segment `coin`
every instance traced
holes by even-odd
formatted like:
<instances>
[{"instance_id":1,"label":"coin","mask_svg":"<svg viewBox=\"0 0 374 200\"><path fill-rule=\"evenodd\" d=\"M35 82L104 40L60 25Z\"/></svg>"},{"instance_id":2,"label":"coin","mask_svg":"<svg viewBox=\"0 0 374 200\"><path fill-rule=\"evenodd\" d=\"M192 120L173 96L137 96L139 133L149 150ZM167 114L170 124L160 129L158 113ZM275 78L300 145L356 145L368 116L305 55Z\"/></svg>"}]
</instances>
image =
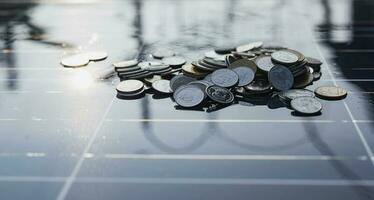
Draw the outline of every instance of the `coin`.
<instances>
[{"instance_id":1,"label":"coin","mask_svg":"<svg viewBox=\"0 0 374 200\"><path fill-rule=\"evenodd\" d=\"M224 46L226 47L219 47L215 49L215 52L218 54L227 54L231 53L231 52L236 50L236 47L228 46Z\"/></svg>"},{"instance_id":2,"label":"coin","mask_svg":"<svg viewBox=\"0 0 374 200\"><path fill-rule=\"evenodd\" d=\"M170 87L170 82L169 80L161 79L160 80L156 80L156 81L152 83L152 88L159 92L168 94L171 93L172 93L172 91Z\"/></svg>"},{"instance_id":3,"label":"coin","mask_svg":"<svg viewBox=\"0 0 374 200\"><path fill-rule=\"evenodd\" d=\"M241 59L239 60L238 60L230 64L228 67L232 69L238 67L242 67L244 66L252 69L255 74L257 70L257 66L253 61L246 59Z\"/></svg>"},{"instance_id":4,"label":"coin","mask_svg":"<svg viewBox=\"0 0 374 200\"><path fill-rule=\"evenodd\" d=\"M211 72L217 69L208 67L205 66L200 64L199 61L194 61L190 64L194 65L197 69L204 71Z\"/></svg>"},{"instance_id":5,"label":"coin","mask_svg":"<svg viewBox=\"0 0 374 200\"><path fill-rule=\"evenodd\" d=\"M202 62L213 66L219 68L226 68L227 66L225 62L226 61L220 61L208 58L204 58L203 60L202 58Z\"/></svg>"},{"instance_id":6,"label":"coin","mask_svg":"<svg viewBox=\"0 0 374 200\"><path fill-rule=\"evenodd\" d=\"M195 79L194 78L183 75L178 75L174 77L173 77L170 82L170 86L172 90L172 91L176 91L180 86L186 85L191 82L197 80Z\"/></svg>"},{"instance_id":7,"label":"coin","mask_svg":"<svg viewBox=\"0 0 374 200\"><path fill-rule=\"evenodd\" d=\"M89 60L92 61L100 61L106 59L108 56L107 52L99 51L95 51L93 52L89 52L85 53Z\"/></svg>"},{"instance_id":8,"label":"coin","mask_svg":"<svg viewBox=\"0 0 374 200\"><path fill-rule=\"evenodd\" d=\"M344 99L347 95L347 91L344 89L340 87L336 86L320 86L322 87L318 87L315 91L316 96L322 99L333 100L337 100Z\"/></svg>"},{"instance_id":9,"label":"coin","mask_svg":"<svg viewBox=\"0 0 374 200\"><path fill-rule=\"evenodd\" d=\"M238 60L237 58L231 55L229 55L225 57L225 62L228 67L231 63L232 63Z\"/></svg>"},{"instance_id":10,"label":"coin","mask_svg":"<svg viewBox=\"0 0 374 200\"><path fill-rule=\"evenodd\" d=\"M298 112L304 114L314 114L319 113L322 109L322 104L316 99L312 97L298 97L294 99L293 99L290 104L293 109Z\"/></svg>"},{"instance_id":11,"label":"coin","mask_svg":"<svg viewBox=\"0 0 374 200\"><path fill-rule=\"evenodd\" d=\"M136 93L144 89L144 83L138 80L124 80L126 81L121 81L117 86L116 88L119 93L125 94L129 94Z\"/></svg>"},{"instance_id":12,"label":"coin","mask_svg":"<svg viewBox=\"0 0 374 200\"><path fill-rule=\"evenodd\" d=\"M61 64L66 67L79 67L87 65L89 62L89 60L86 54L77 54L75 55L69 56L64 58L61 60Z\"/></svg>"},{"instance_id":13,"label":"coin","mask_svg":"<svg viewBox=\"0 0 374 200\"><path fill-rule=\"evenodd\" d=\"M297 61L298 63L299 58L295 53L287 50L279 50L281 51L277 51L271 54L271 58L274 62L287 65L291 65L296 63Z\"/></svg>"},{"instance_id":14,"label":"coin","mask_svg":"<svg viewBox=\"0 0 374 200\"><path fill-rule=\"evenodd\" d=\"M164 48L158 48L160 49L156 49L152 54L153 57L157 59L162 59L166 57L171 57L175 55L175 52L170 49Z\"/></svg>"},{"instance_id":15,"label":"coin","mask_svg":"<svg viewBox=\"0 0 374 200\"><path fill-rule=\"evenodd\" d=\"M265 72L269 72L274 66L274 65L272 61L271 56L260 56L255 59L255 63L257 64L258 68Z\"/></svg>"},{"instance_id":16,"label":"coin","mask_svg":"<svg viewBox=\"0 0 374 200\"><path fill-rule=\"evenodd\" d=\"M142 68L138 66L133 66L135 67L129 67L119 68L115 68L115 71L118 72L127 72L139 70Z\"/></svg>"},{"instance_id":17,"label":"coin","mask_svg":"<svg viewBox=\"0 0 374 200\"><path fill-rule=\"evenodd\" d=\"M181 57L174 56L172 57L167 57L162 59L162 61L163 63L171 66L172 67L179 67L185 64L186 62L186 60L185 59Z\"/></svg>"},{"instance_id":18,"label":"coin","mask_svg":"<svg viewBox=\"0 0 374 200\"><path fill-rule=\"evenodd\" d=\"M122 68L133 67L137 65L138 65L139 61L137 60L125 60L127 61L122 61L115 63L113 63L113 66L116 68Z\"/></svg>"},{"instance_id":19,"label":"coin","mask_svg":"<svg viewBox=\"0 0 374 200\"><path fill-rule=\"evenodd\" d=\"M138 66L140 66L142 68L147 68L151 66L165 66L162 62L154 61L143 61L139 63Z\"/></svg>"},{"instance_id":20,"label":"coin","mask_svg":"<svg viewBox=\"0 0 374 200\"><path fill-rule=\"evenodd\" d=\"M146 73L148 73L148 71L142 69L139 69L137 70L132 71L118 72L119 77L120 76L134 76Z\"/></svg>"},{"instance_id":21,"label":"coin","mask_svg":"<svg viewBox=\"0 0 374 200\"><path fill-rule=\"evenodd\" d=\"M294 80L293 74L291 72L288 68L281 65L275 65L270 71L269 70L268 79L275 89L283 91L283 90L287 90L291 88L293 86Z\"/></svg>"},{"instance_id":22,"label":"coin","mask_svg":"<svg viewBox=\"0 0 374 200\"><path fill-rule=\"evenodd\" d=\"M200 69L191 64L186 64L182 66L182 68L183 72L193 76L200 77L204 77L208 72L200 70Z\"/></svg>"},{"instance_id":23,"label":"coin","mask_svg":"<svg viewBox=\"0 0 374 200\"><path fill-rule=\"evenodd\" d=\"M323 73L319 72L314 71L313 74L313 80L316 81L320 79L322 75L322 74Z\"/></svg>"},{"instance_id":24,"label":"coin","mask_svg":"<svg viewBox=\"0 0 374 200\"><path fill-rule=\"evenodd\" d=\"M158 80L161 80L163 78L159 75L154 75L151 77L145 78L144 80L147 84L151 84Z\"/></svg>"},{"instance_id":25,"label":"coin","mask_svg":"<svg viewBox=\"0 0 374 200\"><path fill-rule=\"evenodd\" d=\"M216 60L225 60L225 57L227 56L218 54L213 50L211 51L209 51L205 53L205 57L208 58L210 58Z\"/></svg>"},{"instance_id":26,"label":"coin","mask_svg":"<svg viewBox=\"0 0 374 200\"><path fill-rule=\"evenodd\" d=\"M153 72L163 71L167 70L171 70L172 69L168 66L170 65L166 65L162 64L160 65L149 65L142 67L143 70L147 70Z\"/></svg>"},{"instance_id":27,"label":"coin","mask_svg":"<svg viewBox=\"0 0 374 200\"><path fill-rule=\"evenodd\" d=\"M234 71L230 69L220 69L213 72L212 75L211 79L214 84L218 86L225 87L230 87L234 86L238 83L239 79L239 78L238 74Z\"/></svg>"},{"instance_id":28,"label":"coin","mask_svg":"<svg viewBox=\"0 0 374 200\"><path fill-rule=\"evenodd\" d=\"M239 77L239 78L238 86L243 86L247 85L253 81L255 77L255 73L251 68L245 67L237 67L232 69L235 73L236 72Z\"/></svg>"},{"instance_id":29,"label":"coin","mask_svg":"<svg viewBox=\"0 0 374 200\"><path fill-rule=\"evenodd\" d=\"M216 85L213 85L206 88L206 93L209 97L211 99L219 103L226 104L232 103L234 99L234 95L227 89L222 87L220 87Z\"/></svg>"},{"instance_id":30,"label":"coin","mask_svg":"<svg viewBox=\"0 0 374 200\"><path fill-rule=\"evenodd\" d=\"M173 97L176 103L181 106L184 107L194 107L200 104L204 100L205 96L204 92L200 89L199 88L192 85L186 85L188 86L183 86L179 88L174 92Z\"/></svg>"},{"instance_id":31,"label":"coin","mask_svg":"<svg viewBox=\"0 0 374 200\"><path fill-rule=\"evenodd\" d=\"M267 93L271 91L271 85L268 81L257 79L259 80L254 80L253 82L248 85L244 87L244 89L252 93L257 93L255 94L263 93Z\"/></svg>"},{"instance_id":32,"label":"coin","mask_svg":"<svg viewBox=\"0 0 374 200\"><path fill-rule=\"evenodd\" d=\"M293 88L303 88L311 84L312 84L314 79L313 74L308 71L307 70L304 74L295 78L294 77L294 81Z\"/></svg>"},{"instance_id":33,"label":"coin","mask_svg":"<svg viewBox=\"0 0 374 200\"><path fill-rule=\"evenodd\" d=\"M309 57L305 57L306 60L308 65L314 67L316 66L317 67L321 66L323 63L319 60L315 58Z\"/></svg>"},{"instance_id":34,"label":"coin","mask_svg":"<svg viewBox=\"0 0 374 200\"><path fill-rule=\"evenodd\" d=\"M253 49L255 47L251 44L244 44L246 45L241 45L237 47L236 48L236 52L240 52L239 53L243 52L247 52Z\"/></svg>"},{"instance_id":35,"label":"coin","mask_svg":"<svg viewBox=\"0 0 374 200\"><path fill-rule=\"evenodd\" d=\"M188 85L192 85L197 87L201 89L201 90L205 92L207 87L211 86L212 85L214 84L207 81L203 80L200 81L195 81L188 83Z\"/></svg>"},{"instance_id":36,"label":"coin","mask_svg":"<svg viewBox=\"0 0 374 200\"><path fill-rule=\"evenodd\" d=\"M286 100L286 101L290 101L296 98L301 97L315 97L314 92L306 89L290 89L292 90L283 91L279 93L279 97Z\"/></svg>"}]
</instances>

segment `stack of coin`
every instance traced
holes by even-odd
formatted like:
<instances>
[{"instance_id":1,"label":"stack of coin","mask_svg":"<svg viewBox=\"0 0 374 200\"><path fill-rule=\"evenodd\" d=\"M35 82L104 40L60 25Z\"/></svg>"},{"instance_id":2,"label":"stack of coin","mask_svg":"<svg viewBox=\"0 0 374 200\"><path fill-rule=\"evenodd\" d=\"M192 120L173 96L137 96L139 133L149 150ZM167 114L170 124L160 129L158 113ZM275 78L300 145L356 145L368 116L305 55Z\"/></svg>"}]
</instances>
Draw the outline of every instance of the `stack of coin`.
<instances>
[{"instance_id":1,"label":"stack of coin","mask_svg":"<svg viewBox=\"0 0 374 200\"><path fill-rule=\"evenodd\" d=\"M126 98L131 97L135 97L140 95L143 94L144 90L144 83L138 80L124 80L126 81L122 81L117 85L116 89L117 91L117 95L120 97Z\"/></svg>"}]
</instances>

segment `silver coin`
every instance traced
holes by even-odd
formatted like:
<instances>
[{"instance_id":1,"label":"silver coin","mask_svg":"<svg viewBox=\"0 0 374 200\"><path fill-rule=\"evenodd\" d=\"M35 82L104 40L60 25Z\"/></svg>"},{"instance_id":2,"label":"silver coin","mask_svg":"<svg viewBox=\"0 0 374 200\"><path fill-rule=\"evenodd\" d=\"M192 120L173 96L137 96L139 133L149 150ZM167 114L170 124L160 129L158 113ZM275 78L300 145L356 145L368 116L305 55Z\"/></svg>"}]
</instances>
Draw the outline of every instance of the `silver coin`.
<instances>
[{"instance_id":1,"label":"silver coin","mask_svg":"<svg viewBox=\"0 0 374 200\"><path fill-rule=\"evenodd\" d=\"M298 62L299 58L296 54L290 51L286 50L282 50L272 53L271 56L272 60L278 63L283 64L289 65L292 64L296 64L294 63Z\"/></svg>"},{"instance_id":2,"label":"silver coin","mask_svg":"<svg viewBox=\"0 0 374 200\"><path fill-rule=\"evenodd\" d=\"M179 88L174 92L173 97L176 103L181 106L184 107L194 107L200 104L204 100L205 96L204 92L202 90L195 86L191 85L186 85L188 86L183 86Z\"/></svg>"},{"instance_id":3,"label":"silver coin","mask_svg":"<svg viewBox=\"0 0 374 200\"><path fill-rule=\"evenodd\" d=\"M113 66L117 68L124 68L133 67L139 64L139 61L137 60L125 60L127 61L122 61L115 63L113 63Z\"/></svg>"},{"instance_id":4,"label":"silver coin","mask_svg":"<svg viewBox=\"0 0 374 200\"><path fill-rule=\"evenodd\" d=\"M271 56L261 56L255 59L255 63L257 64L258 68L262 70L262 71L269 72L274 66L273 62L272 61Z\"/></svg>"},{"instance_id":5,"label":"silver coin","mask_svg":"<svg viewBox=\"0 0 374 200\"><path fill-rule=\"evenodd\" d=\"M162 59L166 57L170 57L175 55L175 52L170 49L164 48L158 48L160 49L156 49L152 54L153 57L157 59Z\"/></svg>"},{"instance_id":6,"label":"silver coin","mask_svg":"<svg viewBox=\"0 0 374 200\"><path fill-rule=\"evenodd\" d=\"M284 91L280 93L279 94L280 97L285 99L286 100L290 101L296 98L301 97L315 97L314 92L306 89L292 89L290 90Z\"/></svg>"},{"instance_id":7,"label":"silver coin","mask_svg":"<svg viewBox=\"0 0 374 200\"><path fill-rule=\"evenodd\" d=\"M121 81L117 86L116 88L118 92L123 94L136 93L144 89L144 83L142 81L136 80L124 80L126 81Z\"/></svg>"},{"instance_id":8,"label":"silver coin","mask_svg":"<svg viewBox=\"0 0 374 200\"><path fill-rule=\"evenodd\" d=\"M253 81L255 77L255 73L251 68L245 67L238 67L231 69L238 74L239 78L238 86L245 86L249 84Z\"/></svg>"},{"instance_id":9,"label":"silver coin","mask_svg":"<svg viewBox=\"0 0 374 200\"><path fill-rule=\"evenodd\" d=\"M144 80L147 84L151 84L155 82L156 81L160 80L163 78L159 75L153 75L152 77L146 78Z\"/></svg>"},{"instance_id":10,"label":"silver coin","mask_svg":"<svg viewBox=\"0 0 374 200\"><path fill-rule=\"evenodd\" d=\"M210 58L216 60L222 61L225 60L226 55L222 55L218 54L213 50L212 51L206 52L205 55L206 58Z\"/></svg>"},{"instance_id":11,"label":"silver coin","mask_svg":"<svg viewBox=\"0 0 374 200\"><path fill-rule=\"evenodd\" d=\"M288 68L281 65L276 65L269 71L268 78L269 80L275 89L283 91L286 90L290 89L293 86L294 82L294 78L292 73Z\"/></svg>"},{"instance_id":12,"label":"silver coin","mask_svg":"<svg viewBox=\"0 0 374 200\"><path fill-rule=\"evenodd\" d=\"M174 91L175 91L180 87L196 80L196 79L180 74L182 75L178 75L172 78L170 82L170 86L173 92Z\"/></svg>"},{"instance_id":13,"label":"silver coin","mask_svg":"<svg viewBox=\"0 0 374 200\"><path fill-rule=\"evenodd\" d=\"M232 103L234 99L234 95L226 88L225 88L215 85L211 86L209 86L206 90L206 94L214 101L219 103L226 104Z\"/></svg>"},{"instance_id":14,"label":"silver coin","mask_svg":"<svg viewBox=\"0 0 374 200\"><path fill-rule=\"evenodd\" d=\"M336 86L320 86L322 87L318 87L315 91L316 96L322 99L333 100L337 100L344 99L347 95L347 91L343 88Z\"/></svg>"},{"instance_id":15,"label":"silver coin","mask_svg":"<svg viewBox=\"0 0 374 200\"><path fill-rule=\"evenodd\" d=\"M212 75L211 79L214 84L218 86L224 87L226 88L234 86L238 83L239 79L239 78L238 74L234 71L230 69L220 69L213 72Z\"/></svg>"},{"instance_id":16,"label":"silver coin","mask_svg":"<svg viewBox=\"0 0 374 200\"><path fill-rule=\"evenodd\" d=\"M87 65L90 61L86 54L78 54L70 56L64 58L61 60L61 64L66 67L79 67Z\"/></svg>"},{"instance_id":17,"label":"silver coin","mask_svg":"<svg viewBox=\"0 0 374 200\"><path fill-rule=\"evenodd\" d=\"M157 91L163 93L168 94L172 93L172 91L170 87L170 82L169 80L161 79L160 80L156 80L156 81L152 83L152 88L153 88Z\"/></svg>"},{"instance_id":18,"label":"silver coin","mask_svg":"<svg viewBox=\"0 0 374 200\"><path fill-rule=\"evenodd\" d=\"M185 59L181 57L174 56L172 57L167 57L162 59L162 62L167 65L169 65L173 67L178 67L183 65L187 62L186 61Z\"/></svg>"},{"instance_id":19,"label":"silver coin","mask_svg":"<svg viewBox=\"0 0 374 200\"><path fill-rule=\"evenodd\" d=\"M322 104L316 99L312 97L299 97L292 100L290 106L296 111L303 114L312 114L319 113L322 109Z\"/></svg>"},{"instance_id":20,"label":"silver coin","mask_svg":"<svg viewBox=\"0 0 374 200\"><path fill-rule=\"evenodd\" d=\"M92 61L100 61L106 59L108 57L108 53L103 51L92 51L94 52L89 52L85 53L89 60Z\"/></svg>"},{"instance_id":21,"label":"silver coin","mask_svg":"<svg viewBox=\"0 0 374 200\"><path fill-rule=\"evenodd\" d=\"M152 61L145 61L141 62L137 65L140 66L142 68L146 68L150 66L165 66L162 62Z\"/></svg>"}]
</instances>

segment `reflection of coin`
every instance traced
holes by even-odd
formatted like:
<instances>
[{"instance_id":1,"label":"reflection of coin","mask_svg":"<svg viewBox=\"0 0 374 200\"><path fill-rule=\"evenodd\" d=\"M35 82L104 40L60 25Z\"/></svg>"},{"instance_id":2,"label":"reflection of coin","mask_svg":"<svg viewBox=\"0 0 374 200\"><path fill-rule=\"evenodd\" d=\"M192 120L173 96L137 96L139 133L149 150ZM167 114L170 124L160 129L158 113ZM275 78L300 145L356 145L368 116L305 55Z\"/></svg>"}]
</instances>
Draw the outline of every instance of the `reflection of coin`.
<instances>
[{"instance_id":1,"label":"reflection of coin","mask_svg":"<svg viewBox=\"0 0 374 200\"><path fill-rule=\"evenodd\" d=\"M322 99L332 100L336 100L343 99L347 96L347 91L344 89L340 87L336 86L322 86L318 88L315 91L316 96Z\"/></svg>"},{"instance_id":2,"label":"reflection of coin","mask_svg":"<svg viewBox=\"0 0 374 200\"><path fill-rule=\"evenodd\" d=\"M312 97L300 97L293 99L291 102L291 107L296 111L303 114L312 114L319 113L322 109L322 104L316 99Z\"/></svg>"}]
</instances>

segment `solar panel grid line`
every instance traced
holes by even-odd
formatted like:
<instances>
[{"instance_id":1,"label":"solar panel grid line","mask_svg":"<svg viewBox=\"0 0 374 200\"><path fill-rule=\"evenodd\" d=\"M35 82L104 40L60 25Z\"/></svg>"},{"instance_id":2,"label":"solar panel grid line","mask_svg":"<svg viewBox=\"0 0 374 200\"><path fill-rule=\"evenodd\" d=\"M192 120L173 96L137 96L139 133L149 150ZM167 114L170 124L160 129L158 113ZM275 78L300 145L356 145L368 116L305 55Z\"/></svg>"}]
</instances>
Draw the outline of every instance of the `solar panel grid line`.
<instances>
[{"instance_id":1,"label":"solar panel grid line","mask_svg":"<svg viewBox=\"0 0 374 200\"><path fill-rule=\"evenodd\" d=\"M373 152L362 132L360 128L356 122L355 123L355 118L352 113L351 110L345 100L343 100L344 107L348 114L355 128L357 134L365 150L369 157L370 158L373 158L374 156ZM303 19L305 22L306 29L310 29L313 43L320 57L327 67L327 70L335 86L337 86L338 85L327 60L323 55L320 48L318 43L316 42L314 38L316 38L314 32L314 30L310 28L311 24L308 19L305 19L305 15ZM374 160L370 159L370 161L373 167L374 167Z\"/></svg>"},{"instance_id":2,"label":"solar panel grid line","mask_svg":"<svg viewBox=\"0 0 374 200\"><path fill-rule=\"evenodd\" d=\"M75 180L76 183L84 183L91 184L95 183L118 184L190 184L201 185L205 184L214 185L278 185L301 186L374 186L374 180L348 180L326 179L260 179L252 178L254 179L243 178L239 179L231 178L164 178L153 177L155 178L130 178L122 177L124 178L116 177L80 177ZM62 183L66 181L70 177L57 177L35 176L0 176L0 182L15 182L28 183L26 182L37 183L45 182L54 183Z\"/></svg>"}]
</instances>

